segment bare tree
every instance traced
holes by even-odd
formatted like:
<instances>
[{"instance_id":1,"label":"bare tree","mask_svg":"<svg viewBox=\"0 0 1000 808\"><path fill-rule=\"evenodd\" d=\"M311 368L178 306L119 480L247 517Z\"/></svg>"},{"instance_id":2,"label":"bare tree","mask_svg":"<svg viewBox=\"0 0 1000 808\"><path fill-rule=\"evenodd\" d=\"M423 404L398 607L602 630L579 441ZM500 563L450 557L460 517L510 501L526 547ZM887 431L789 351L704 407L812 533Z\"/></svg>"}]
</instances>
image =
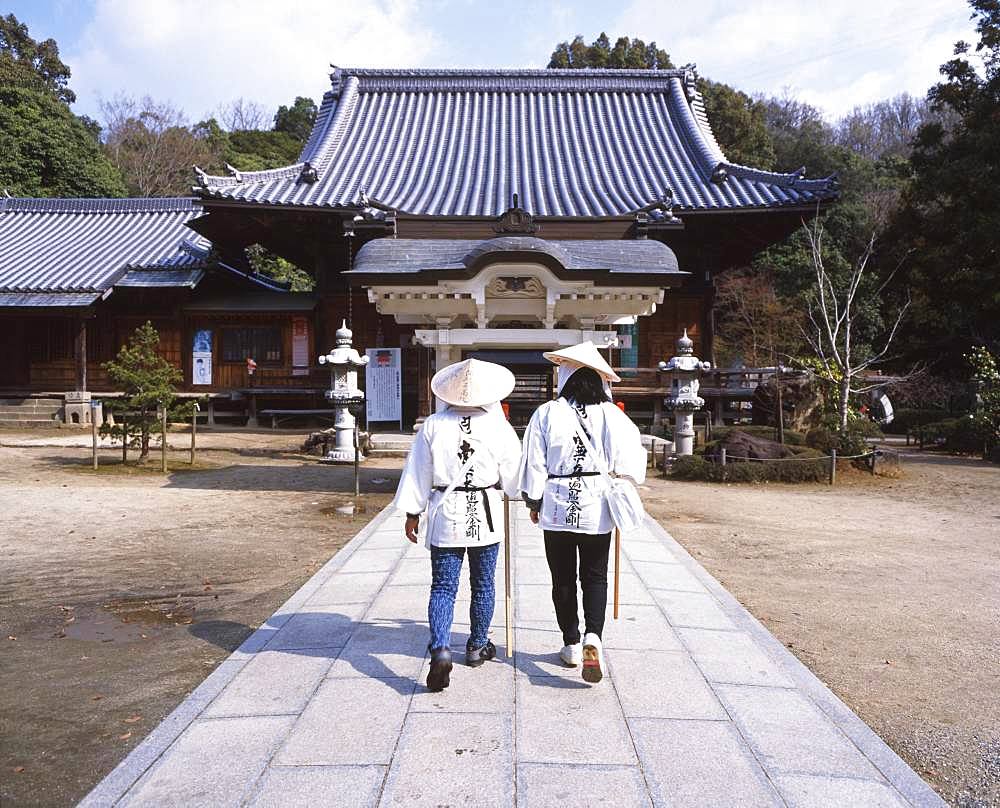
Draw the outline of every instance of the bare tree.
<instances>
[{"instance_id":1,"label":"bare tree","mask_svg":"<svg viewBox=\"0 0 1000 808\"><path fill-rule=\"evenodd\" d=\"M906 92L891 98L864 106L855 107L852 111L838 121L836 128L836 142L874 161L887 156L909 157L913 139L922 125L932 117L926 100L913 97Z\"/></svg>"},{"instance_id":2,"label":"bare tree","mask_svg":"<svg viewBox=\"0 0 1000 808\"><path fill-rule=\"evenodd\" d=\"M219 120L228 131L245 131L269 129L273 115L262 104L240 97L220 106L218 110Z\"/></svg>"},{"instance_id":3,"label":"bare tree","mask_svg":"<svg viewBox=\"0 0 1000 808\"><path fill-rule=\"evenodd\" d=\"M792 305L778 296L771 273L761 269L742 268L726 272L717 279L715 303L718 313L717 350L726 364L741 359L747 366L756 367L776 364L781 358L797 353L801 346L800 329L801 314Z\"/></svg>"},{"instance_id":4,"label":"bare tree","mask_svg":"<svg viewBox=\"0 0 1000 808\"><path fill-rule=\"evenodd\" d=\"M822 366L820 376L837 385L839 391L838 406L839 426L842 432L847 430L850 395L872 391L881 384L857 383L861 374L886 357L910 303L909 295L898 311L881 348L868 348L855 339L861 305L878 299L898 270L899 265L873 291L862 293L863 282L875 251L876 233L872 234L860 256L854 264L846 280L838 283L825 266L823 252L823 225L818 215L811 227L805 226L816 280L807 310L811 329L803 329L803 334Z\"/></svg>"},{"instance_id":5,"label":"bare tree","mask_svg":"<svg viewBox=\"0 0 1000 808\"><path fill-rule=\"evenodd\" d=\"M208 144L192 131L183 112L168 102L157 102L147 96L140 100L120 94L109 100L102 100L100 106L105 123L105 147L112 161L124 175L130 195L147 196L164 196L188 193L191 185L191 165L211 163L212 155Z\"/></svg>"}]
</instances>

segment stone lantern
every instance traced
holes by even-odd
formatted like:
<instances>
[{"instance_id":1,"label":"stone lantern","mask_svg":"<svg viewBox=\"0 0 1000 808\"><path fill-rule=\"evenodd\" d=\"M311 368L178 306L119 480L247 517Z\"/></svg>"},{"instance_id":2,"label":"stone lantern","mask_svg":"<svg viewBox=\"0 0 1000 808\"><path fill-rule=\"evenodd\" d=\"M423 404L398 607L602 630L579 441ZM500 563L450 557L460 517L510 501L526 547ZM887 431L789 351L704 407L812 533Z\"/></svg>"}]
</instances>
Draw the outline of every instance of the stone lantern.
<instances>
[{"instance_id":1,"label":"stone lantern","mask_svg":"<svg viewBox=\"0 0 1000 808\"><path fill-rule=\"evenodd\" d=\"M711 369L710 363L702 361L693 355L693 341L689 338L685 329L683 335L676 343L677 354L668 361L659 363L659 370L670 374L670 388L664 403L666 407L674 411L674 453L679 456L693 454L695 432L693 427L694 419L694 412L703 407L705 402L699 395L699 373Z\"/></svg>"},{"instance_id":2,"label":"stone lantern","mask_svg":"<svg viewBox=\"0 0 1000 808\"><path fill-rule=\"evenodd\" d=\"M356 422L355 415L364 400L364 393L357 387L357 370L368 365L369 357L360 355L352 345L353 333L343 320L341 327L335 332L335 347L326 355L318 357L319 363L329 365L331 370L331 389L324 394L333 405L335 410L334 424L335 436L334 444L322 460L333 463L353 463L355 458L355 436Z\"/></svg>"}]
</instances>

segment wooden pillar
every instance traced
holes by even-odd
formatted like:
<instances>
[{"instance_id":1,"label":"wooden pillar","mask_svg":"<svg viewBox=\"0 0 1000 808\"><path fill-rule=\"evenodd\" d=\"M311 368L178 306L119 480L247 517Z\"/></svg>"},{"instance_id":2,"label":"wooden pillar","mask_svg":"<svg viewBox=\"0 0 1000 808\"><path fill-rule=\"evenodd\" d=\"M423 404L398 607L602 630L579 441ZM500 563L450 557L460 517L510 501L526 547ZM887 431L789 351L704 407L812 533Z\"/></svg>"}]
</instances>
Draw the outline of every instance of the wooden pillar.
<instances>
[{"instance_id":1,"label":"wooden pillar","mask_svg":"<svg viewBox=\"0 0 1000 808\"><path fill-rule=\"evenodd\" d=\"M430 387L430 365L431 349L417 344L418 381L417 386L418 399L417 404L417 420L421 421L431 414L432 402Z\"/></svg>"},{"instance_id":2,"label":"wooden pillar","mask_svg":"<svg viewBox=\"0 0 1000 808\"><path fill-rule=\"evenodd\" d=\"M715 353L715 302L716 292L714 280L707 272L709 287L702 304L706 307L703 313L704 329L703 351L702 356L707 356L713 368L717 368L717 359Z\"/></svg>"},{"instance_id":3,"label":"wooden pillar","mask_svg":"<svg viewBox=\"0 0 1000 808\"><path fill-rule=\"evenodd\" d=\"M74 347L75 371L75 382L77 391L87 391L87 334L86 319L80 317L77 322L77 330Z\"/></svg>"}]
</instances>

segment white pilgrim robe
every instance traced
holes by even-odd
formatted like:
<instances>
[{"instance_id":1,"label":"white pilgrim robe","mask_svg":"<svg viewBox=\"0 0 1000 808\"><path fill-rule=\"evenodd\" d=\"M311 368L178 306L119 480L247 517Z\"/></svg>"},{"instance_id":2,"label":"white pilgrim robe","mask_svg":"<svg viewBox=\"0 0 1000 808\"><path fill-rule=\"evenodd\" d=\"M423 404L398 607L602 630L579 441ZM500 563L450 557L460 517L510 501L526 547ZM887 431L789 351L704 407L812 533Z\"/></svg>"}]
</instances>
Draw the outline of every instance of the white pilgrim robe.
<instances>
[{"instance_id":1,"label":"white pilgrim robe","mask_svg":"<svg viewBox=\"0 0 1000 808\"><path fill-rule=\"evenodd\" d=\"M501 541L504 529L502 493L517 497L521 445L516 433L498 408L449 407L428 417L417 434L405 464L393 504L398 510L411 514L427 513L422 520L426 546L451 547L487 546ZM445 499L444 491L458 475L471 453L474 462L458 484L464 487L490 487L482 491L452 491ZM488 497L492 528L491 532L484 502ZM502 491L491 487L498 482L502 484Z\"/></svg>"},{"instance_id":2,"label":"white pilgrim robe","mask_svg":"<svg viewBox=\"0 0 1000 808\"><path fill-rule=\"evenodd\" d=\"M560 398L541 405L532 416L524 436L523 457L520 475L520 488L528 499L542 502L539 514L539 524L544 530L599 534L609 532L614 526L605 495L607 484L603 476L555 477L550 475L568 475L576 471L590 472L598 470L594 461L577 439L574 423L581 423L612 474L629 478L639 485L645 480L647 454L641 443L639 430L631 420L611 402L577 407Z\"/></svg>"}]
</instances>

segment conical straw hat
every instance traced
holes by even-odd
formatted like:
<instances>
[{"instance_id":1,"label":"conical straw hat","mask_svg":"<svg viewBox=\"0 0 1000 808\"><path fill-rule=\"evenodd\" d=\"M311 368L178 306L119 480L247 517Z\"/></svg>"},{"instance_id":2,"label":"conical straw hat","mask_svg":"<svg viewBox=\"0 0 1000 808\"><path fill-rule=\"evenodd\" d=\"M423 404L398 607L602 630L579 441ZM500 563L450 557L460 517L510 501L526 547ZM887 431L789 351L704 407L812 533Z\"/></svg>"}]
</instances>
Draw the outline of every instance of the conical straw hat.
<instances>
[{"instance_id":1,"label":"conical straw hat","mask_svg":"<svg viewBox=\"0 0 1000 808\"><path fill-rule=\"evenodd\" d=\"M508 396L515 386L515 378L512 372L503 366L493 363L472 358L448 366L439 371L431 378L431 391L440 399L450 405L475 407L488 405L500 401Z\"/></svg>"},{"instance_id":2,"label":"conical straw hat","mask_svg":"<svg viewBox=\"0 0 1000 808\"><path fill-rule=\"evenodd\" d=\"M588 341L555 351L542 353L544 358L557 365L569 365L579 367L587 367L593 369L606 380L612 382L621 382L620 378L600 353L592 341Z\"/></svg>"}]
</instances>

